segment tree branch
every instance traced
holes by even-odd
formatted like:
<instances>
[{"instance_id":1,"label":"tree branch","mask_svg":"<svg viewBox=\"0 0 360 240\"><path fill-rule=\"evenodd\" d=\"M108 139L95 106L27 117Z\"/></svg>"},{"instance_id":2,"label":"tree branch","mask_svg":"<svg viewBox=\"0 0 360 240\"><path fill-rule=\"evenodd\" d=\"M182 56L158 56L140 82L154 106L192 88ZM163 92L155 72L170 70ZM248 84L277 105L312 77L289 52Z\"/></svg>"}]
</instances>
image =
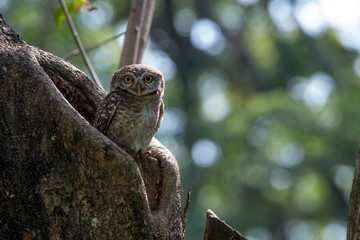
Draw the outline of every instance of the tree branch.
<instances>
[{"instance_id":1,"label":"tree branch","mask_svg":"<svg viewBox=\"0 0 360 240\"><path fill-rule=\"evenodd\" d=\"M85 48L85 51L88 52L93 50L104 45L117 38L125 34L125 32L122 32L116 35L106 39L98 43ZM74 49L74 50L69 53L69 54L64 57L65 60L67 60L79 54L80 52L80 50L78 49Z\"/></svg>"},{"instance_id":2,"label":"tree branch","mask_svg":"<svg viewBox=\"0 0 360 240\"><path fill-rule=\"evenodd\" d=\"M67 21L69 25L74 38L78 46L84 61L94 81L102 88L101 82L99 80L95 71L92 66L90 61L88 58L81 41L79 37L75 27L73 23L67 8L64 2L64 0L59 0L60 3L65 14Z\"/></svg>"},{"instance_id":3,"label":"tree branch","mask_svg":"<svg viewBox=\"0 0 360 240\"><path fill-rule=\"evenodd\" d=\"M141 63L142 58L148 39L150 31L153 16L156 3L156 0L133 0L126 32L125 40L121 57L119 65L119 68L126 65Z\"/></svg>"}]
</instances>

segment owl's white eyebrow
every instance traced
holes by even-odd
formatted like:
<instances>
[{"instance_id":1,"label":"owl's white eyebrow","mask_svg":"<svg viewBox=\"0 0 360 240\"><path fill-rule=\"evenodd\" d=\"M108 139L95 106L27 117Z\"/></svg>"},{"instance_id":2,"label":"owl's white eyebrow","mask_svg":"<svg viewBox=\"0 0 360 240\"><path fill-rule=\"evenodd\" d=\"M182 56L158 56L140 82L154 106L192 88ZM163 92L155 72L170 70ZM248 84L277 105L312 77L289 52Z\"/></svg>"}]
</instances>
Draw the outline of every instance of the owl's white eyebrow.
<instances>
[{"instance_id":1,"label":"owl's white eyebrow","mask_svg":"<svg viewBox=\"0 0 360 240\"><path fill-rule=\"evenodd\" d=\"M152 73L146 72L142 75L141 76L142 79L144 77L150 75L153 77L156 77L157 75Z\"/></svg>"},{"instance_id":2,"label":"owl's white eyebrow","mask_svg":"<svg viewBox=\"0 0 360 240\"><path fill-rule=\"evenodd\" d=\"M129 72L124 73L121 77L124 78L126 76L130 76L134 78L137 77L135 75Z\"/></svg>"}]
</instances>

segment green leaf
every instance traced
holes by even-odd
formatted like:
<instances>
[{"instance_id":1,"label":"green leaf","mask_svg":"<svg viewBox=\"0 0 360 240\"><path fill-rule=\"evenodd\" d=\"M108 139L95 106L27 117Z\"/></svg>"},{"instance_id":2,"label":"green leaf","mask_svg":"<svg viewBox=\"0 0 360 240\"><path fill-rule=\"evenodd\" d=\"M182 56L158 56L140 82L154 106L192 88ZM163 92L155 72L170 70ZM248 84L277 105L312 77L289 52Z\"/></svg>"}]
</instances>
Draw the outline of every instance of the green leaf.
<instances>
[{"instance_id":1,"label":"green leaf","mask_svg":"<svg viewBox=\"0 0 360 240\"><path fill-rule=\"evenodd\" d=\"M88 0L73 0L73 2L65 2L66 5L70 14L71 18L73 17L75 13L95 10L97 8L90 4ZM54 23L56 28L59 29L60 29L62 22L66 19L65 14L61 6L60 6L55 10L54 15Z\"/></svg>"},{"instance_id":2,"label":"green leaf","mask_svg":"<svg viewBox=\"0 0 360 240\"><path fill-rule=\"evenodd\" d=\"M62 22L66 19L65 14L61 6L59 6L55 11L53 16L54 18L54 23L56 28L59 29L60 29ZM76 2L83 1L81 0L75 0L75 2L74 3L66 2L65 3L69 12L71 19L76 12L77 7L76 6Z\"/></svg>"},{"instance_id":3,"label":"green leaf","mask_svg":"<svg viewBox=\"0 0 360 240\"><path fill-rule=\"evenodd\" d=\"M54 18L54 23L56 28L59 29L60 29L62 21L65 19L65 14L64 14L62 9L60 5L55 11L53 16Z\"/></svg>"}]
</instances>

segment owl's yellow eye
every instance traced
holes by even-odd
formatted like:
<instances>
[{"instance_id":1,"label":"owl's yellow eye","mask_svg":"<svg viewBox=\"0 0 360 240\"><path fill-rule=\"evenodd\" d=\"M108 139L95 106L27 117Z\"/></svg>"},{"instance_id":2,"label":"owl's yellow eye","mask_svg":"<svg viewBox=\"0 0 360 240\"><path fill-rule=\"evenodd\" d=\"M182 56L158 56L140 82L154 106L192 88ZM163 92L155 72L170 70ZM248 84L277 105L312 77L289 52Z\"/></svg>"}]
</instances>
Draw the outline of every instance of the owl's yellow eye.
<instances>
[{"instance_id":1,"label":"owl's yellow eye","mask_svg":"<svg viewBox=\"0 0 360 240\"><path fill-rule=\"evenodd\" d=\"M144 77L144 81L148 83L152 82L153 78L151 75L148 75Z\"/></svg>"},{"instance_id":2,"label":"owl's yellow eye","mask_svg":"<svg viewBox=\"0 0 360 240\"><path fill-rule=\"evenodd\" d=\"M124 82L127 84L131 83L133 80L133 78L131 76L127 75L124 77Z\"/></svg>"}]
</instances>

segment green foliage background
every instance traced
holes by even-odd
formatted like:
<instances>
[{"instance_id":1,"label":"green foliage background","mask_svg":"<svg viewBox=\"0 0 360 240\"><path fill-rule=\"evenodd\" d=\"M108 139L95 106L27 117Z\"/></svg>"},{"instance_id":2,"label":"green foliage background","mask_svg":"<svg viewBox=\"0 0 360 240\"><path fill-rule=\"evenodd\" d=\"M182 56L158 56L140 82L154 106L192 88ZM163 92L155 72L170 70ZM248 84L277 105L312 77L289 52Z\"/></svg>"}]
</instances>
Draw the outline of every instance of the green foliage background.
<instances>
[{"instance_id":1,"label":"green foliage background","mask_svg":"<svg viewBox=\"0 0 360 240\"><path fill-rule=\"evenodd\" d=\"M180 1L158 0L151 33L151 40L144 58L145 62L163 70L167 79L165 98L166 110L163 125L157 136L175 155L180 165L184 196L188 188L192 187L191 205L188 214L187 239L202 239L204 231L206 210L210 208L222 219L252 240L299 239L345 239L347 211L359 134L359 123L360 81L356 71L358 53L342 45L337 38L336 31L330 27L317 36L309 36L295 23L295 27L289 31L283 31L269 15L269 2L265 0L254 1L250 5L243 1L228 0L218 1L212 0ZM57 30L53 16L58 6L58 1L22 0L1 0L0 11L6 22L30 44L63 57L77 47L65 22ZM125 30L131 1L99 0L90 2L99 9L74 15L75 24L85 47L94 44ZM109 81L118 64L121 51L122 37L88 54L106 90L109 90ZM211 25L218 38L215 44L199 49L194 42L209 33L206 28L195 33L195 22ZM82 70L87 72L79 55L69 61ZM285 1L291 5L298 1Z\"/></svg>"}]
</instances>

